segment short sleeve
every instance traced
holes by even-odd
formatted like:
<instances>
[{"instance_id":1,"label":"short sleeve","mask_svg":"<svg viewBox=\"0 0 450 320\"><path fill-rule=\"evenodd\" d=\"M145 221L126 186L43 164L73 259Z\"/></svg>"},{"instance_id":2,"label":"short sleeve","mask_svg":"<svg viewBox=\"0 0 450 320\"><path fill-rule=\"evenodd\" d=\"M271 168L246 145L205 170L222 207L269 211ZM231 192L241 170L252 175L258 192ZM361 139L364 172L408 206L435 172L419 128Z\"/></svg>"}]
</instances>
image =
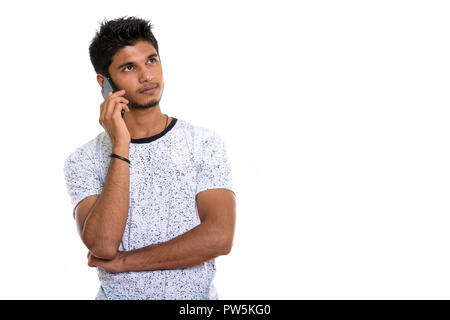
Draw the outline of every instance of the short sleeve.
<instances>
[{"instance_id":1,"label":"short sleeve","mask_svg":"<svg viewBox=\"0 0 450 320\"><path fill-rule=\"evenodd\" d=\"M70 197L73 208L82 200L90 195L101 194L103 189L103 185L100 180L97 168L97 165L92 157L83 149L78 149L65 160L64 171L67 191Z\"/></svg>"},{"instance_id":2,"label":"short sleeve","mask_svg":"<svg viewBox=\"0 0 450 320\"><path fill-rule=\"evenodd\" d=\"M197 169L197 185L196 194L205 190L217 188L223 188L231 190L234 194L232 179L231 167L229 161L225 145L222 139L214 131L206 130L207 134L204 135L202 142L202 148L201 157Z\"/></svg>"}]
</instances>

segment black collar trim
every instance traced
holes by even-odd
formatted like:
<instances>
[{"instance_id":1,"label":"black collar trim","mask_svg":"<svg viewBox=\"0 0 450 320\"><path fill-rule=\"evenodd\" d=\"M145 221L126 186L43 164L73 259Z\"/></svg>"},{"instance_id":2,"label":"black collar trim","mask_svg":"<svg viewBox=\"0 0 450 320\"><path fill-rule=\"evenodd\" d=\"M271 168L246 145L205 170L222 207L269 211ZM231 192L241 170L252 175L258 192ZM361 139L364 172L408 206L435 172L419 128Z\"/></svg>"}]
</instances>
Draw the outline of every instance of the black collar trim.
<instances>
[{"instance_id":1,"label":"black collar trim","mask_svg":"<svg viewBox=\"0 0 450 320\"><path fill-rule=\"evenodd\" d=\"M148 137L135 139L131 138L131 143L139 143L137 144L144 143L148 143L156 140L162 137L163 136L173 128L177 121L177 118L172 117L172 119L166 129L165 129L160 133L159 134Z\"/></svg>"}]
</instances>

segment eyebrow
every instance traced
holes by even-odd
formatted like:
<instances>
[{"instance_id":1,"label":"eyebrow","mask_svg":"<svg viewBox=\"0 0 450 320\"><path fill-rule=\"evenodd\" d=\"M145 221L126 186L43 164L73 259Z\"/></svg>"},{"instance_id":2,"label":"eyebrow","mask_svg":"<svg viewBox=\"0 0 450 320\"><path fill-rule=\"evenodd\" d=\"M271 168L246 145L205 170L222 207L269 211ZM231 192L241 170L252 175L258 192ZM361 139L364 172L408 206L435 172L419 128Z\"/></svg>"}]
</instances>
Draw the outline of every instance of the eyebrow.
<instances>
[{"instance_id":1,"label":"eyebrow","mask_svg":"<svg viewBox=\"0 0 450 320\"><path fill-rule=\"evenodd\" d=\"M116 69L120 69L124 67L129 65L133 65L135 63L133 62L126 62L122 64ZM147 57L147 60L151 58L157 57L159 56L155 53L151 54Z\"/></svg>"}]
</instances>

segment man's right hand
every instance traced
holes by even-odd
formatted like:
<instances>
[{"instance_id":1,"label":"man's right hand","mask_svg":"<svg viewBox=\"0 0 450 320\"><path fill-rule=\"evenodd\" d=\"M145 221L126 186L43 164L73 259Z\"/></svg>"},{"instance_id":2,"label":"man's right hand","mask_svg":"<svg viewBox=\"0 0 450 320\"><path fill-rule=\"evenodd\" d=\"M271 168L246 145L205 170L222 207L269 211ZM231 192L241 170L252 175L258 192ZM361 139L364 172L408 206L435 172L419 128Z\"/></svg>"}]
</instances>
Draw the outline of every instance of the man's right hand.
<instances>
[{"instance_id":1,"label":"man's right hand","mask_svg":"<svg viewBox=\"0 0 450 320\"><path fill-rule=\"evenodd\" d=\"M131 140L130 134L126 125L126 124L121 115L121 111L123 108L126 112L130 112L128 105L129 101L122 96L125 94L125 90L120 90L113 93L109 93L104 101L100 106L100 113L99 122L102 126L107 132L112 142L113 146L124 145L130 144Z\"/></svg>"}]
</instances>

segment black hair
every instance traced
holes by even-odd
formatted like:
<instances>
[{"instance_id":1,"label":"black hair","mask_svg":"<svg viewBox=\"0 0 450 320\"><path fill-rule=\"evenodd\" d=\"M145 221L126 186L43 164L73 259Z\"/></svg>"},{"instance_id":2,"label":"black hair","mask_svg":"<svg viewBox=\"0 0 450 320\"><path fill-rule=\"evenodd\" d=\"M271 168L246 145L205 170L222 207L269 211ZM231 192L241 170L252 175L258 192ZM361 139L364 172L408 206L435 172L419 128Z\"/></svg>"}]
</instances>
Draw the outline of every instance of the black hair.
<instances>
[{"instance_id":1,"label":"black hair","mask_svg":"<svg viewBox=\"0 0 450 320\"><path fill-rule=\"evenodd\" d=\"M159 56L158 42L151 31L152 27L150 21L134 17L123 17L108 21L104 20L100 25L100 29L95 35L89 47L89 51L91 62L96 72L108 77L109 77L108 68L112 62L112 57L121 49L126 46L134 45L139 41L148 41L156 50Z\"/></svg>"}]
</instances>

